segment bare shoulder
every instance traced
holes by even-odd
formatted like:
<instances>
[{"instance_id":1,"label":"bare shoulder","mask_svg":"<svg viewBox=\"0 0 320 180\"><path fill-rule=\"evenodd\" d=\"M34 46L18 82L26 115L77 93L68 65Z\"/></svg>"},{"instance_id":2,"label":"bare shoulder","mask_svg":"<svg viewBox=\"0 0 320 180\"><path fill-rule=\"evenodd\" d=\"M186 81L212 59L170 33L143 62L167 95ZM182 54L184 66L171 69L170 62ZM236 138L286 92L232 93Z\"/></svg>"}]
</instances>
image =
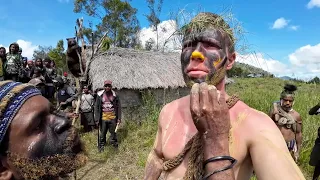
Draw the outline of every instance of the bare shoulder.
<instances>
[{"instance_id":1,"label":"bare shoulder","mask_svg":"<svg viewBox=\"0 0 320 180\"><path fill-rule=\"evenodd\" d=\"M293 110L293 116L296 117L296 118L298 122L302 122L302 120L301 116L297 111Z\"/></svg>"},{"instance_id":2,"label":"bare shoulder","mask_svg":"<svg viewBox=\"0 0 320 180\"><path fill-rule=\"evenodd\" d=\"M286 149L286 147L285 142L281 133L279 129L274 122L267 114L263 112L250 107L247 105L241 102L240 107L241 105L242 109L246 110L248 115L247 114L246 119L242 124L243 131L244 130L246 130L247 134L246 136L248 141L248 144L253 144L258 143L262 141L267 141L277 145L280 148Z\"/></svg>"},{"instance_id":3,"label":"bare shoulder","mask_svg":"<svg viewBox=\"0 0 320 180\"><path fill-rule=\"evenodd\" d=\"M190 104L190 96L187 96L180 98L173 101L165 105L161 110L159 117L159 123L162 124L166 124L169 118L168 117L172 116L175 112L180 111L181 111L182 108L188 106L186 105Z\"/></svg>"}]
</instances>

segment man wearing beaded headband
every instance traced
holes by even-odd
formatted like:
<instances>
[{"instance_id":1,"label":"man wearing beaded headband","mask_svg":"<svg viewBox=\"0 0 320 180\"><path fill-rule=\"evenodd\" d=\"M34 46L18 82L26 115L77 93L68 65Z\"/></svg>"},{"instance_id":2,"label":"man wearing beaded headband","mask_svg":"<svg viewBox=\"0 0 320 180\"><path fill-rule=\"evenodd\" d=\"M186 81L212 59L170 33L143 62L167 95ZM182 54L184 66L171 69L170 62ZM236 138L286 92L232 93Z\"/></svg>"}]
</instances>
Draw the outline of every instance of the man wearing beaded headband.
<instances>
[{"instance_id":1,"label":"man wearing beaded headband","mask_svg":"<svg viewBox=\"0 0 320 180\"><path fill-rule=\"evenodd\" d=\"M0 84L0 180L43 179L58 179L59 177L71 172L83 165L86 161L86 157L83 153L83 149L77 133L63 114L54 112L50 102L42 96L40 91L33 85L10 81L2 81Z\"/></svg>"},{"instance_id":2,"label":"man wearing beaded headband","mask_svg":"<svg viewBox=\"0 0 320 180\"><path fill-rule=\"evenodd\" d=\"M159 116L158 130L153 148L149 155L146 165L144 180L164 179L168 180L175 179L213 179L224 180L235 179L242 180L249 179L254 169L258 179L271 179L279 180L284 178L291 179L304 179L303 175L291 157L281 133L277 127L267 115L251 108L234 96L227 95L225 91L225 77L226 71L231 69L236 59L235 40L232 30L224 20L218 15L210 13L199 13L184 29L184 35L181 56L182 73L187 85L192 88L190 95L174 101L163 107Z\"/></svg>"},{"instance_id":3,"label":"man wearing beaded headband","mask_svg":"<svg viewBox=\"0 0 320 180\"><path fill-rule=\"evenodd\" d=\"M298 161L299 155L301 149L302 139L302 119L299 113L293 109L294 101L295 97L295 93L294 93L297 89L296 85L286 84L283 90L280 95L280 101L274 102L269 114L271 118L277 125L283 135L287 145L289 151L296 162Z\"/></svg>"}]
</instances>

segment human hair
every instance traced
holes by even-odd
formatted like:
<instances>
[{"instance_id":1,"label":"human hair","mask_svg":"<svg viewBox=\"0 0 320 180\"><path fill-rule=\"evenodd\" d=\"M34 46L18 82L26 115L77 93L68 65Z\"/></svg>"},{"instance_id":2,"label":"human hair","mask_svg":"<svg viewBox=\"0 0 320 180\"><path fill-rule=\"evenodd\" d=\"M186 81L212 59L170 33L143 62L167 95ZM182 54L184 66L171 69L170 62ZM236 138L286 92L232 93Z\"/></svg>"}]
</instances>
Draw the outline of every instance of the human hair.
<instances>
[{"instance_id":1,"label":"human hair","mask_svg":"<svg viewBox=\"0 0 320 180\"><path fill-rule=\"evenodd\" d=\"M281 99L287 96L287 95L291 95L293 98L295 94L295 92L297 89L298 88L294 85L290 84L286 84L284 87L284 88L280 95Z\"/></svg>"},{"instance_id":2,"label":"human hair","mask_svg":"<svg viewBox=\"0 0 320 180\"><path fill-rule=\"evenodd\" d=\"M230 54L231 53L235 51L235 37L232 29L229 25L223 18L223 17L217 14L209 12L201 12L191 20L191 22L182 28L182 32L184 36L184 40L187 37L194 36L194 35L202 32L209 29L216 29L218 30L225 36L224 39L226 41L226 45L229 49Z\"/></svg>"}]
</instances>

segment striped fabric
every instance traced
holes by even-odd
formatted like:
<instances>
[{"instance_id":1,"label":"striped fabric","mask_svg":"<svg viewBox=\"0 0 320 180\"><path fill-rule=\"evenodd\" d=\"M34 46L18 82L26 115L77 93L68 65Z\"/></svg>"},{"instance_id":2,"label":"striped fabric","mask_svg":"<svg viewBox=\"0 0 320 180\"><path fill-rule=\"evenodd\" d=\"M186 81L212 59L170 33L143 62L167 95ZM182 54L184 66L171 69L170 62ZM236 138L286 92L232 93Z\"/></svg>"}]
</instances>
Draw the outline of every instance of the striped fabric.
<instances>
[{"instance_id":1,"label":"striped fabric","mask_svg":"<svg viewBox=\"0 0 320 180\"><path fill-rule=\"evenodd\" d=\"M25 102L30 98L37 95L41 95L41 92L34 86L30 84L24 84L19 82L7 81L1 81L0 84L0 144L5 136L5 135L8 128L16 114Z\"/></svg>"}]
</instances>

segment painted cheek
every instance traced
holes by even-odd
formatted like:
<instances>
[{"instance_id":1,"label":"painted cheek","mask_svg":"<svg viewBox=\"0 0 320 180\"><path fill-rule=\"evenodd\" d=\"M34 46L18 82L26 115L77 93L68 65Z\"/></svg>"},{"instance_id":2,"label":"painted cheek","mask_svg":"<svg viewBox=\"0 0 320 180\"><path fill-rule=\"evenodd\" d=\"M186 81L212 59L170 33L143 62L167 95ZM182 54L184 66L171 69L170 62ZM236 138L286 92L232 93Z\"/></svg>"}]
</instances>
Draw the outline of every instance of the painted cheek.
<instances>
[{"instance_id":1,"label":"painted cheek","mask_svg":"<svg viewBox=\"0 0 320 180\"><path fill-rule=\"evenodd\" d=\"M213 62L213 66L216 67L223 61L221 60L223 59L219 58Z\"/></svg>"},{"instance_id":2,"label":"painted cheek","mask_svg":"<svg viewBox=\"0 0 320 180\"><path fill-rule=\"evenodd\" d=\"M189 64L191 55L192 53L193 52L189 50L187 51L182 53L182 57L181 61L182 65L183 68L187 66Z\"/></svg>"},{"instance_id":3,"label":"painted cheek","mask_svg":"<svg viewBox=\"0 0 320 180\"><path fill-rule=\"evenodd\" d=\"M210 69L216 69L216 66L219 65L220 61L221 62L220 58L221 59L219 55L212 53L207 52L205 55L206 57L206 61L207 61L206 63Z\"/></svg>"}]
</instances>

